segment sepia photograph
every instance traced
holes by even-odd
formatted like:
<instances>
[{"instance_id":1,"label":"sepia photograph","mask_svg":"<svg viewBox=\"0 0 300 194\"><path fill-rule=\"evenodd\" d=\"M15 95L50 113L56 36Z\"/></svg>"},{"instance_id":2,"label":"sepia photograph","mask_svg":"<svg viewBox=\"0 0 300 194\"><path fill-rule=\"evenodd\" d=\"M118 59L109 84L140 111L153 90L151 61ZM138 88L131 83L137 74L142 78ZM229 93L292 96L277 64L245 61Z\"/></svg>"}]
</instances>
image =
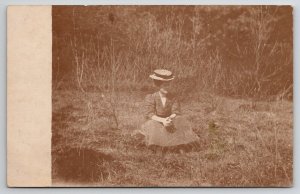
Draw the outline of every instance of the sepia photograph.
<instances>
[{"instance_id":1,"label":"sepia photograph","mask_svg":"<svg viewBox=\"0 0 300 194\"><path fill-rule=\"evenodd\" d=\"M53 187L293 187L293 6L265 5L125 5L70 6L55 4L52 8L52 71L51 178Z\"/></svg>"}]
</instances>

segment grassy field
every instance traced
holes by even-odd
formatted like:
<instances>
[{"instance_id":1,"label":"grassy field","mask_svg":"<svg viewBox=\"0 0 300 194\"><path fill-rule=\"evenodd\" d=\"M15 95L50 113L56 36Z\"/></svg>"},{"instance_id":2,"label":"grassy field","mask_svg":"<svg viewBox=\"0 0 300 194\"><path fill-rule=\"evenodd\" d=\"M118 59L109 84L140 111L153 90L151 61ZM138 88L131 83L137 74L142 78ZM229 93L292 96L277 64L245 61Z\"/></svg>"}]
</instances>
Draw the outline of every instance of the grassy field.
<instances>
[{"instance_id":1,"label":"grassy field","mask_svg":"<svg viewBox=\"0 0 300 194\"><path fill-rule=\"evenodd\" d=\"M169 152L163 157L159 154L153 152L146 147L140 137L131 135L134 130L138 129L143 122L142 105L146 92L123 92L117 93L118 101L110 104L110 97L105 94L93 92L87 92L84 96L76 90L58 90L53 92L52 153L52 170L53 184L57 186L64 185L76 186L77 184L95 186L132 186L136 187L145 186L191 186L196 187L201 186L208 187L212 186L239 187L245 186L249 187L256 186L292 186L293 178L293 130L293 107L291 101L255 101L240 99L227 98L206 93L197 93L189 100L182 103L183 114L192 122L194 130L200 138L199 147L194 147L192 151L184 154ZM107 111L112 104L116 107L114 112Z\"/></svg>"}]
</instances>

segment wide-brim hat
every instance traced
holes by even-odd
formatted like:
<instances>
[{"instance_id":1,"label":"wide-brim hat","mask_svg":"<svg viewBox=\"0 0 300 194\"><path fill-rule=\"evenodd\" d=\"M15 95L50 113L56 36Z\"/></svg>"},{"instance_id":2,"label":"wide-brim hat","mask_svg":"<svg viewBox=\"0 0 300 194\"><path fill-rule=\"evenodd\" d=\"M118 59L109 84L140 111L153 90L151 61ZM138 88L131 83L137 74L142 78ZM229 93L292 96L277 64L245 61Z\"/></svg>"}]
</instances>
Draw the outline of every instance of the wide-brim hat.
<instances>
[{"instance_id":1,"label":"wide-brim hat","mask_svg":"<svg viewBox=\"0 0 300 194\"><path fill-rule=\"evenodd\" d=\"M154 73L149 76L151 79L163 81L170 81L174 79L174 76L171 71L164 69L158 69L154 70Z\"/></svg>"}]
</instances>

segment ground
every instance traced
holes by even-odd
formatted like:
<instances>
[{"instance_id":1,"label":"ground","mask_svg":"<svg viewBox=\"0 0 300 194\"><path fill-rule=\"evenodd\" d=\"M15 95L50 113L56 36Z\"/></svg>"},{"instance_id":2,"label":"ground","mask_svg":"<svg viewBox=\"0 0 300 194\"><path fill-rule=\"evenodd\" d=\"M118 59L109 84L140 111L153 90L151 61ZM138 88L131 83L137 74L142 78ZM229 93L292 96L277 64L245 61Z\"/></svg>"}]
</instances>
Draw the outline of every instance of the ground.
<instances>
[{"instance_id":1,"label":"ground","mask_svg":"<svg viewBox=\"0 0 300 194\"><path fill-rule=\"evenodd\" d=\"M214 186L231 187L292 186L293 176L293 110L292 102L283 100L262 101L222 97L205 93L195 94L193 98L182 102L182 111L192 124L195 132L200 138L199 146L191 151L184 154L169 152L164 156L153 152L146 147L139 136L132 136L133 131L139 128L144 121L142 113L142 103L146 92L120 92L116 94L117 98L116 103L108 94L97 92L88 92L83 95L80 91L70 90L59 90L53 92L52 153L52 168L53 184L58 186L64 184L74 185L105 186L127 186L131 187L152 186L190 186L195 187L202 186L207 187ZM116 107L114 112L110 111L112 107Z\"/></svg>"}]
</instances>

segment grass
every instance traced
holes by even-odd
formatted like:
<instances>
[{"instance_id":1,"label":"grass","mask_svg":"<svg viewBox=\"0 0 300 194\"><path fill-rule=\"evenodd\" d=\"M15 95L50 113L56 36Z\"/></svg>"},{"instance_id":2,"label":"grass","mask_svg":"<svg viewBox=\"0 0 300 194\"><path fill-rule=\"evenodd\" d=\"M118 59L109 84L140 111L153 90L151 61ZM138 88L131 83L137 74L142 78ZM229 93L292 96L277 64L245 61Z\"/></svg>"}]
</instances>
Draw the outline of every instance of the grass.
<instances>
[{"instance_id":1,"label":"grass","mask_svg":"<svg viewBox=\"0 0 300 194\"><path fill-rule=\"evenodd\" d=\"M118 92L118 105L116 109L119 123L118 127L114 126L114 119L110 113L105 110L108 105L105 94L89 91L83 99L80 91L68 89L70 90L57 90L53 92L52 153L52 176L54 186L64 185L109 186L143 187L162 186L189 186L196 187L201 186L208 187L212 186L223 187L267 187L292 186L293 178L293 153L292 136L293 122L292 101L255 101L229 98L201 93L195 94L191 100L183 102L182 106L183 112L193 124L193 129L200 138L198 147L185 154L169 152L163 157L149 150L138 136L131 136L132 132L143 123L142 104L146 92Z\"/></svg>"},{"instance_id":2,"label":"grass","mask_svg":"<svg viewBox=\"0 0 300 194\"><path fill-rule=\"evenodd\" d=\"M129 88L147 83L149 74L158 68L165 68L173 72L181 89L186 90L210 91L222 95L260 98L280 95L284 98L291 98L293 93L293 75L292 12L291 7L265 6L159 6L102 6L96 7L72 6L63 8L53 6L53 85L57 88L62 87L63 82L69 81L83 92L93 88L100 90L114 89L122 83ZM110 20L111 16L115 17L115 23ZM69 78L66 74L70 74Z\"/></svg>"},{"instance_id":3,"label":"grass","mask_svg":"<svg viewBox=\"0 0 300 194\"><path fill-rule=\"evenodd\" d=\"M281 31L277 29L288 29L292 23L291 7L254 6L246 8L236 7L188 7L190 14L177 14L175 6L154 8L138 7L102 7L95 10L84 7L54 8L53 69L52 174L54 185L119 186L212 186L229 187L292 186L293 178L293 152L292 137L293 121L292 102L283 99L292 99L293 84L292 79L292 39L285 40L292 32L288 30ZM170 70L177 76L173 83L177 94L182 101L183 114L192 122L193 129L200 139L192 151L185 154L170 152L163 157L153 152L145 146L141 137L131 135L144 121L142 113L142 104L147 91L152 90L148 76L155 68L165 68ZM107 20L107 15L116 17L115 23ZM97 17L97 26L92 22Z\"/></svg>"}]
</instances>

